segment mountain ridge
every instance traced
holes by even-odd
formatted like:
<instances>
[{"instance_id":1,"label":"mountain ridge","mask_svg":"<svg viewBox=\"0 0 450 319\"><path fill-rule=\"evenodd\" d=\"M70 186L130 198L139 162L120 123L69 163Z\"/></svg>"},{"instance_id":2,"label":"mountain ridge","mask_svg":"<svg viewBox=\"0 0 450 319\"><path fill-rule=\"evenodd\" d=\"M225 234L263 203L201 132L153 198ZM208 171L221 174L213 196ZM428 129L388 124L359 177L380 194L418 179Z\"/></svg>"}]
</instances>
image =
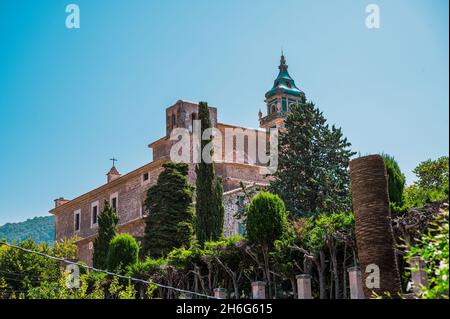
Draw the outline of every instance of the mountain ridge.
<instances>
[{"instance_id":1,"label":"mountain ridge","mask_svg":"<svg viewBox=\"0 0 450 319\"><path fill-rule=\"evenodd\" d=\"M39 243L44 242L52 245L54 240L54 216L38 216L21 222L13 223L7 223L1 226L0 227L0 239L5 239L9 242L15 242L15 243L29 239L33 239L35 242Z\"/></svg>"}]
</instances>

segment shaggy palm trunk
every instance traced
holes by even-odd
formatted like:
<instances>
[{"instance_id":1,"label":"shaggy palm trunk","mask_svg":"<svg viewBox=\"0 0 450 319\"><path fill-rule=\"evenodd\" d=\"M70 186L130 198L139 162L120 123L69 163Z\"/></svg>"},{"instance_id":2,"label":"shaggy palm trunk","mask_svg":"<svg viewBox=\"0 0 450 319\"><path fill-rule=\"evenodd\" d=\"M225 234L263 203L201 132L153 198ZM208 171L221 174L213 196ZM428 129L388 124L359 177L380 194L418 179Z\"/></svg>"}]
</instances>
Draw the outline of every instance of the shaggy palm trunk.
<instances>
[{"instance_id":1,"label":"shaggy palm trunk","mask_svg":"<svg viewBox=\"0 0 450 319\"><path fill-rule=\"evenodd\" d=\"M352 196L353 206L355 217L355 229L358 254L361 266L362 278L365 297L370 298L375 293L379 295L385 295L385 293L389 293L394 296L401 292L401 282L394 249L394 243L389 204L387 173L384 162L382 157L378 155L372 155L355 159L350 162L350 169ZM373 281L374 285L367 285L376 274L366 273L368 266L374 264L379 267L379 286L376 285L377 280ZM372 276L367 280L368 276Z\"/></svg>"}]
</instances>

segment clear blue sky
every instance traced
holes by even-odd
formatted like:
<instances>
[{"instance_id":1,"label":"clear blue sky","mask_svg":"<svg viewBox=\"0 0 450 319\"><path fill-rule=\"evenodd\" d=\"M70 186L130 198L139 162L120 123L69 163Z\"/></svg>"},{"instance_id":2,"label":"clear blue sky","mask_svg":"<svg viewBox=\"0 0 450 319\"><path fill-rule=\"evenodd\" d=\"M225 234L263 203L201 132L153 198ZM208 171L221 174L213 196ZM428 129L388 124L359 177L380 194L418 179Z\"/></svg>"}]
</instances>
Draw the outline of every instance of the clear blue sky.
<instances>
[{"instance_id":1,"label":"clear blue sky","mask_svg":"<svg viewBox=\"0 0 450 319\"><path fill-rule=\"evenodd\" d=\"M354 150L362 154L384 152L395 155L410 182L415 178L411 171L420 161L448 154L449 124L448 1L411 0L367 1L349 0L343 1L179 0L175 1L101 0L44 1L0 0L0 224L18 221L38 215L47 215L56 197L72 198L104 183L112 155L119 159L117 167L123 174L151 161L151 153L146 144L164 135L164 109L179 99L204 100L219 108L219 121L256 128L258 110L264 106L264 93L270 88L277 73L280 51L284 49L290 72L297 84L324 113L330 122L342 127ZM71 2L79 5L81 12L81 29L71 31L65 27L65 6ZM381 11L381 28L377 30L365 28L365 6L370 3L378 4Z\"/></svg>"}]
</instances>

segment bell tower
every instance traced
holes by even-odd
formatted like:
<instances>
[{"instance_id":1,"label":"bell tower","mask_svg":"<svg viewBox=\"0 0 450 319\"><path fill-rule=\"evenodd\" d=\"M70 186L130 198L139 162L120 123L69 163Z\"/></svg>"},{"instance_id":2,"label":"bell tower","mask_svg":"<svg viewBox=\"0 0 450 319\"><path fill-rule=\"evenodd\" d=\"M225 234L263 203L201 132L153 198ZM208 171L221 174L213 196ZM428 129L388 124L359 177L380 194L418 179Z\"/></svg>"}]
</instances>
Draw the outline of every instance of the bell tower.
<instances>
[{"instance_id":1,"label":"bell tower","mask_svg":"<svg viewBox=\"0 0 450 319\"><path fill-rule=\"evenodd\" d=\"M273 128L284 129L284 121L292 106L295 105L299 105L305 102L306 100L304 92L297 88L294 81L289 74L287 70L288 68L283 52L280 59L279 73L276 79L275 79L273 87L265 94L266 112L266 117L260 110L259 117L260 127L267 129Z\"/></svg>"}]
</instances>

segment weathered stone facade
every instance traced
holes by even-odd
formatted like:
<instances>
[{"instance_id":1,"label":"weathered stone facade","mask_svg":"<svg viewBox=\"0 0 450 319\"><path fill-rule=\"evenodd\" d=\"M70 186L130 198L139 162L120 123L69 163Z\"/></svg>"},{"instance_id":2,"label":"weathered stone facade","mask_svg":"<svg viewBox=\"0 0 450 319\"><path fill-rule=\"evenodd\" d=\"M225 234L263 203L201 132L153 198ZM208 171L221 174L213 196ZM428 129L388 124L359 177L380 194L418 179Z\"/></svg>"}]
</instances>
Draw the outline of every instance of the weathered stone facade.
<instances>
[{"instance_id":1,"label":"weathered stone facade","mask_svg":"<svg viewBox=\"0 0 450 319\"><path fill-rule=\"evenodd\" d=\"M179 101L174 105L168 108L166 112L166 122L168 126L166 136L149 145L153 150L154 157L153 161L125 175L121 176L114 167L108 174L108 182L102 186L72 200L68 200L61 198L55 201L55 208L50 211L55 215L55 240L60 240L77 236L78 256L79 260L91 264L93 249L93 241L97 233L97 226L94 222L94 216L93 207L96 206L96 211L101 213L105 201L112 203L114 197L119 217L118 231L129 233L138 239L143 237L145 224L143 213L143 206L148 188L155 184L162 169L162 164L170 159L170 150L174 142L170 138L171 129L178 127L186 128L191 131L192 120L198 113L198 104L183 101ZM265 185L269 181L260 173L261 165L248 160L244 153L245 162L225 161L225 146L221 155L216 162L216 174L223 177L225 211L226 211L224 230L227 237L242 231L241 222L234 218L237 208L237 203L240 192L240 181L249 186L255 183ZM238 128L234 126L217 123L217 111L214 107L210 111L213 125L225 134L225 128ZM189 181L195 185L195 164L189 164Z\"/></svg>"},{"instance_id":2,"label":"weathered stone facade","mask_svg":"<svg viewBox=\"0 0 450 319\"><path fill-rule=\"evenodd\" d=\"M153 152L153 161L123 176L113 166L107 175L107 183L72 200L61 198L55 199L55 208L50 211L55 217L55 240L59 241L66 238L78 237L78 259L91 265L93 249L93 241L97 233L96 217L102 211L105 200L110 202L117 210L119 217L118 231L129 233L139 239L143 237L144 229L143 205L148 188L155 184L165 162L169 160L172 146L179 141L170 137L174 128L181 128L190 133L190 146L193 140L192 134L195 130L194 121L198 119L198 104L180 100L166 109L166 135L149 145ZM304 100L304 93L296 87L294 82L288 73L284 57L282 55L279 68L280 71L272 89L266 93L267 117L259 112L260 127L268 130L259 131L221 123L217 121L217 110L214 106L209 108L212 124L218 136L222 136L221 142L215 134L214 140L220 147L213 153L217 176L222 176L223 181L225 214L224 232L227 237L242 232L242 221L235 217L240 205L245 205L248 200L243 194L240 184L242 182L246 187L258 189L267 185L269 181L268 177L262 174L267 163L261 160L261 154L268 155L269 128L284 128L284 119L292 105ZM195 185L195 163L189 164L189 182ZM193 159L193 148L190 148L190 155ZM231 134L232 138L227 138L227 134Z\"/></svg>"}]
</instances>

